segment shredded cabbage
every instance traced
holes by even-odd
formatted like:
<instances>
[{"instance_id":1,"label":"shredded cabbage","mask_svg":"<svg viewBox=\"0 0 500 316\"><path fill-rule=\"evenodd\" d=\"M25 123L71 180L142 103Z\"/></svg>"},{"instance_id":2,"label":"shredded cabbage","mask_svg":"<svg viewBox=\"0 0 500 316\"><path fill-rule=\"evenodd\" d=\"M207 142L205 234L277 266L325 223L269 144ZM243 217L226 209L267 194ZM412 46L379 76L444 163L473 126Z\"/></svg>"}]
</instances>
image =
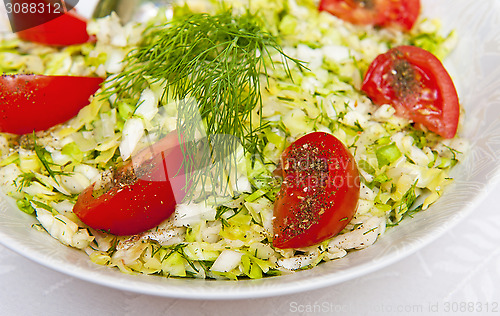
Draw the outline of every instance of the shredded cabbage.
<instances>
[{"instance_id":1,"label":"shredded cabbage","mask_svg":"<svg viewBox=\"0 0 500 316\"><path fill-rule=\"evenodd\" d=\"M262 113L254 113L255 117L261 116L267 124L260 134L264 154L263 161L254 161L241 150L237 153L236 173L229 178L231 194L221 198L207 197L207 201L179 204L174 215L155 229L132 237L118 237L88 228L71 211L77 196L86 186L109 176L109 170L132 155L161 133L175 129L177 112L171 101L163 99L161 83L152 83L134 100L115 100L116 108L107 100L96 97L71 120L37 135L37 141L44 149L44 158L61 173L53 178L47 173L29 141L5 134L0 134L0 182L4 193L16 199L21 210L36 217L44 229L61 243L84 250L94 263L115 267L128 274L142 273L164 276L224 279L261 278L313 267L322 262L344 257L351 251L369 246L389 227L397 225L404 218L429 207L443 192L450 180L449 171L467 152L467 142L459 138L444 140L433 134L414 129L408 120L394 116L395 110L389 104L377 107L359 91L363 73L374 58L395 45L408 44L424 47L442 59L451 51L456 40L455 34L441 35L439 21L421 19L410 33L352 25L317 9L314 0L259 0L250 2L250 11L261 13L266 30L279 37L285 53L306 63L308 72L289 64L293 80L289 79L279 53L272 57L275 67L270 68L262 94ZM344 143L355 157L362 177L361 193L356 216L340 234L318 245L302 249L275 249L272 245L273 203L281 183L272 174L284 149L297 138L312 131L324 131L332 134ZM67 75L97 75L111 78L122 70L124 57L140 43L144 25L139 23L120 24L118 16L114 15L89 22L88 31L97 37L97 44L88 43L64 48L47 47L23 42L7 34L0 41L0 70L5 73L31 73ZM214 0L188 2L170 13L188 10L215 12L220 4ZM239 0L226 0L225 4L237 13L247 9ZM165 19L168 14L152 18Z\"/></svg>"}]
</instances>

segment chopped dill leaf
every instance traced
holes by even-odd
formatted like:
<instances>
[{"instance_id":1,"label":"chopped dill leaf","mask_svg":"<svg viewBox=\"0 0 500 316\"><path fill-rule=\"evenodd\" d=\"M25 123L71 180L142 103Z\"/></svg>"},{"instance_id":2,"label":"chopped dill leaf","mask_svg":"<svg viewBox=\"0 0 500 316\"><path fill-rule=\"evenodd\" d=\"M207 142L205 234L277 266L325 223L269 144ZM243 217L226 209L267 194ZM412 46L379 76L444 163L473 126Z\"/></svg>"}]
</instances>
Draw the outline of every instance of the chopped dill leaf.
<instances>
[{"instance_id":1,"label":"chopped dill leaf","mask_svg":"<svg viewBox=\"0 0 500 316\"><path fill-rule=\"evenodd\" d=\"M379 226L375 227L363 233L363 235L366 235L374 231L378 228L378 227Z\"/></svg>"},{"instance_id":2,"label":"chopped dill leaf","mask_svg":"<svg viewBox=\"0 0 500 316\"><path fill-rule=\"evenodd\" d=\"M55 171L51 169L50 165L55 165L47 160L45 156L46 153L48 153L46 149L42 147L40 147L37 143L37 138L35 133L33 130L33 147L36 155L42 164L44 168L48 173L51 178L55 181L58 186L60 184L59 183L56 178L56 175L69 175L69 173L61 171Z\"/></svg>"},{"instance_id":3,"label":"chopped dill leaf","mask_svg":"<svg viewBox=\"0 0 500 316\"><path fill-rule=\"evenodd\" d=\"M54 217L55 219L61 222L66 225L67 223L65 221L58 217Z\"/></svg>"},{"instance_id":4,"label":"chopped dill leaf","mask_svg":"<svg viewBox=\"0 0 500 316\"><path fill-rule=\"evenodd\" d=\"M282 101L287 101L292 102L296 100L294 99L289 97L277 96L278 99Z\"/></svg>"},{"instance_id":5,"label":"chopped dill leaf","mask_svg":"<svg viewBox=\"0 0 500 316\"><path fill-rule=\"evenodd\" d=\"M17 187L17 192L21 192L23 188L30 186L32 182L36 179L36 176L32 173L23 173L17 177L14 181Z\"/></svg>"},{"instance_id":6,"label":"chopped dill leaf","mask_svg":"<svg viewBox=\"0 0 500 316\"><path fill-rule=\"evenodd\" d=\"M224 229L224 227L229 227L230 225L227 220L227 219L222 216L224 214L228 211L233 210L225 206L220 206L216 209L216 213L215 220L220 220L222 224L222 229Z\"/></svg>"},{"instance_id":7,"label":"chopped dill leaf","mask_svg":"<svg viewBox=\"0 0 500 316\"><path fill-rule=\"evenodd\" d=\"M397 225L410 210L411 207L415 201L417 197L415 191L418 180L416 180L412 186L407 190L399 202L395 204L393 210L393 214L391 214L391 224Z\"/></svg>"}]
</instances>

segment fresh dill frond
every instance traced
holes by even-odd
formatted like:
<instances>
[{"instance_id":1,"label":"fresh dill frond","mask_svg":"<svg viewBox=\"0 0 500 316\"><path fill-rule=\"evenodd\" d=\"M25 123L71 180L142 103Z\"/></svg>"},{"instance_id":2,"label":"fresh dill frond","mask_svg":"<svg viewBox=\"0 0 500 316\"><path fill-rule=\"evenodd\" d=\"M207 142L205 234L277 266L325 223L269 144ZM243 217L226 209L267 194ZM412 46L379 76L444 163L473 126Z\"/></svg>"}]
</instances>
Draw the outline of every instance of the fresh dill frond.
<instances>
[{"instance_id":1,"label":"fresh dill frond","mask_svg":"<svg viewBox=\"0 0 500 316\"><path fill-rule=\"evenodd\" d=\"M261 87L261 76L267 77L267 68L272 53L281 53L283 66L289 76L288 60L302 67L300 62L284 54L275 37L263 30L259 17L248 12L235 17L230 9L215 15L193 13L174 18L166 23L148 27L143 34L143 43L126 57L124 71L108 84L109 88L104 93L104 98L116 94L117 100L138 96L149 84L156 83L164 85L162 100L172 100L178 103L177 131L180 139L189 140L197 139L197 135L205 135L205 150L200 150L200 142L187 142L184 152L184 166L190 175L187 187L195 188L199 181L205 182L208 175L211 186L227 182L227 163L216 163L233 156L239 146L254 157L258 157L261 151L257 134L263 128L262 111L257 111L257 118L251 114L254 109L262 106ZM213 162L214 171L207 172L207 167L200 162Z\"/></svg>"}]
</instances>

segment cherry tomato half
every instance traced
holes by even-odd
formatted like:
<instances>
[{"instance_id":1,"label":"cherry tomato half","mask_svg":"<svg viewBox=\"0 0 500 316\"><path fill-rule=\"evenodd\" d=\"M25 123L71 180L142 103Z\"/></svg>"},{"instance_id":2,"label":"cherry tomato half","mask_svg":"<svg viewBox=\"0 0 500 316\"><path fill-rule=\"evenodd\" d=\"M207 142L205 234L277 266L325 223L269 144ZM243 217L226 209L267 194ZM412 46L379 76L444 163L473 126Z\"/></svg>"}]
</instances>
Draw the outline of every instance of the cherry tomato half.
<instances>
[{"instance_id":1,"label":"cherry tomato half","mask_svg":"<svg viewBox=\"0 0 500 316\"><path fill-rule=\"evenodd\" d=\"M446 138L453 138L456 133L460 112L458 96L453 81L440 61L431 53L423 49L413 46L401 46L391 49L386 53L378 56L371 64L368 69L363 82L362 89L372 100L376 105L390 104L395 108L398 115L409 119Z\"/></svg>"},{"instance_id":2,"label":"cherry tomato half","mask_svg":"<svg viewBox=\"0 0 500 316\"><path fill-rule=\"evenodd\" d=\"M176 203L184 198L185 174L181 171L183 156L176 132L172 132L152 146L143 150L128 163L114 172L113 179L108 183L110 187L103 193L98 190L95 183L88 187L80 194L72 211L86 224L97 230L102 230L117 235L131 235L140 233L153 228L172 215L175 210Z\"/></svg>"},{"instance_id":3,"label":"cherry tomato half","mask_svg":"<svg viewBox=\"0 0 500 316\"><path fill-rule=\"evenodd\" d=\"M411 30L417 19L420 13L420 0L321 0L319 7L319 11L326 11L344 20L354 24L363 25L371 25L385 27L397 27L407 31Z\"/></svg>"},{"instance_id":4,"label":"cherry tomato half","mask_svg":"<svg viewBox=\"0 0 500 316\"><path fill-rule=\"evenodd\" d=\"M312 246L336 235L348 224L354 215L358 204L360 186L358 170L353 157L344 145L332 135L322 132L313 132L297 140L282 153L281 160L284 179L280 193L274 205L274 238L273 245L278 248L298 248Z\"/></svg>"},{"instance_id":5,"label":"cherry tomato half","mask_svg":"<svg viewBox=\"0 0 500 316\"><path fill-rule=\"evenodd\" d=\"M0 79L0 132L19 134L24 134L47 129L55 125L65 122L77 114L81 108L89 104L89 97L98 90L104 79L94 77L60 76L27 75L2 75Z\"/></svg>"},{"instance_id":6,"label":"cherry tomato half","mask_svg":"<svg viewBox=\"0 0 500 316\"><path fill-rule=\"evenodd\" d=\"M65 46L85 43L94 40L87 32L87 23L85 19L77 14L74 10L64 11L59 1L52 1L42 0L30 1L29 6L27 10L22 9L27 1L14 0L13 3L12 12L10 15L13 29L21 39L28 41L47 45L58 46ZM16 11L16 3L21 9Z\"/></svg>"}]
</instances>

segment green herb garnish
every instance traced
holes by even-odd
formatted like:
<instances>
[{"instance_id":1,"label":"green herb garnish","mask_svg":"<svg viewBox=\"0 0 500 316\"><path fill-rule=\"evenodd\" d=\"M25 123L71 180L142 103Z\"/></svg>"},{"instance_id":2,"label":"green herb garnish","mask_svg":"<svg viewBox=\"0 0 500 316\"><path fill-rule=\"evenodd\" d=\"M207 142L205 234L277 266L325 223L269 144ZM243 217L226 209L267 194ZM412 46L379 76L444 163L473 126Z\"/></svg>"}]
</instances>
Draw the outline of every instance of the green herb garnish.
<instances>
[{"instance_id":1,"label":"green herb garnish","mask_svg":"<svg viewBox=\"0 0 500 316\"><path fill-rule=\"evenodd\" d=\"M241 144L246 152L259 155L259 143L257 132L263 128L261 113L252 118L252 110L262 106L261 91L261 75L267 76L266 62L270 61L271 53L277 52L281 55L286 72L290 75L287 61L291 60L301 67L300 63L284 54L274 37L262 29L259 17L248 12L236 17L229 9L217 15L201 14L191 14L175 17L166 23L149 27L145 30L143 43L126 57L124 71L109 83L109 89L103 94L108 97L116 93L118 100L138 96L149 84L158 83L164 85L162 100L173 100L178 102L177 130L181 139L190 140L195 139L195 135L206 135L205 143L211 149L200 149L197 142L187 143L184 155L185 167L191 175L188 180L192 189L208 175L213 183L224 183L228 165L214 163L215 172L192 172L206 168L198 162L218 162L231 156Z\"/></svg>"}]
</instances>

